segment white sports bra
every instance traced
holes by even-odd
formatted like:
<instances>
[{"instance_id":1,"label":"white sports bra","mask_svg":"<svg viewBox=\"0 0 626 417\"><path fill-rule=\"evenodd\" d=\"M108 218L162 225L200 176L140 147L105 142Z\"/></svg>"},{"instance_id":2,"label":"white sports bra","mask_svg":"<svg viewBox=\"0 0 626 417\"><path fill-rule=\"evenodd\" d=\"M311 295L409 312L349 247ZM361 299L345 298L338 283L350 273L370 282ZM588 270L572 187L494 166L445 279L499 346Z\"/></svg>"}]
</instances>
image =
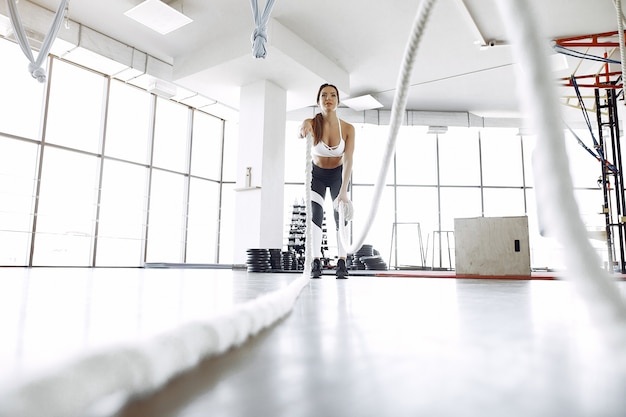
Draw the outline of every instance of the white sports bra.
<instances>
[{"instance_id":1,"label":"white sports bra","mask_svg":"<svg viewBox=\"0 0 626 417\"><path fill-rule=\"evenodd\" d=\"M338 145L332 147L320 140L317 144L312 147L311 152L312 155L322 157L339 157L343 156L345 149L345 140L343 139L341 127L341 122L338 118L340 141Z\"/></svg>"}]
</instances>

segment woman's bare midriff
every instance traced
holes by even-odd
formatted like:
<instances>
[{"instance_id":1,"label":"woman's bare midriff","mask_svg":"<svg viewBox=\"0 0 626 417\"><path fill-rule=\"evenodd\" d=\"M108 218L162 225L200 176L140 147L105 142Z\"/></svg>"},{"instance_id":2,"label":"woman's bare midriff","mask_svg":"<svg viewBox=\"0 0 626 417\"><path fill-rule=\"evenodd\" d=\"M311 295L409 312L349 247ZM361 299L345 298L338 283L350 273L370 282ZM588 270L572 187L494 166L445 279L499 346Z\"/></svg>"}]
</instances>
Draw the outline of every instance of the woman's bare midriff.
<instances>
[{"instance_id":1,"label":"woman's bare midriff","mask_svg":"<svg viewBox=\"0 0 626 417\"><path fill-rule=\"evenodd\" d=\"M342 157L327 157L313 156L313 163L321 168L327 169L331 169L336 168L342 164Z\"/></svg>"}]
</instances>

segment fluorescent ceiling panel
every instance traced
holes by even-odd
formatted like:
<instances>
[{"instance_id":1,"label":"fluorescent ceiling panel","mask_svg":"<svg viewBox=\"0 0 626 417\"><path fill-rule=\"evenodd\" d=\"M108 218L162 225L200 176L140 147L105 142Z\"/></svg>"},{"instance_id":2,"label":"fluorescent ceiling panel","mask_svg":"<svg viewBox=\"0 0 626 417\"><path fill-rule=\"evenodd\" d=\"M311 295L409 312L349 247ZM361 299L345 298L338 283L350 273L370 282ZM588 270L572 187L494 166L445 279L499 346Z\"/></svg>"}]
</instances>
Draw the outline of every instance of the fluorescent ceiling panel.
<instances>
[{"instance_id":1,"label":"fluorescent ceiling panel","mask_svg":"<svg viewBox=\"0 0 626 417\"><path fill-rule=\"evenodd\" d=\"M362 96L342 100L342 103L356 111L370 110L383 107L383 105L374 98L370 94Z\"/></svg>"},{"instance_id":2,"label":"fluorescent ceiling panel","mask_svg":"<svg viewBox=\"0 0 626 417\"><path fill-rule=\"evenodd\" d=\"M159 0L145 0L145 1L124 13L127 16L159 33L164 35L173 31L191 22L193 20Z\"/></svg>"}]
</instances>

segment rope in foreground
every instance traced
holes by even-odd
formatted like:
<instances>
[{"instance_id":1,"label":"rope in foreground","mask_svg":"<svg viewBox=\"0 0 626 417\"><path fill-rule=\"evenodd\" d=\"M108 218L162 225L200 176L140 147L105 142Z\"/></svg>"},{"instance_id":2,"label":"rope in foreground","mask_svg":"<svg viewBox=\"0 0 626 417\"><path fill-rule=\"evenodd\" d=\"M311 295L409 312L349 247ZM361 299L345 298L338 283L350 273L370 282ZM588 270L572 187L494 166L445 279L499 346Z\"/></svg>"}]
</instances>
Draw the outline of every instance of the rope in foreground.
<instances>
[{"instance_id":1,"label":"rope in foreground","mask_svg":"<svg viewBox=\"0 0 626 417\"><path fill-rule=\"evenodd\" d=\"M523 108L528 116L537 136L536 147L532 157L534 177L543 179L535 184L539 224L565 248L564 262L567 267L563 277L572 282L585 302L594 320L602 330L603 336L623 349L626 345L626 306L614 281L601 266L600 260L590 243L573 193L573 184L569 168L559 104L545 49L545 40L535 19L536 14L524 0L501 0L498 5L513 47L513 53L518 66L518 89Z\"/></svg>"},{"instance_id":2,"label":"rope in foreground","mask_svg":"<svg viewBox=\"0 0 626 417\"><path fill-rule=\"evenodd\" d=\"M505 0L498 3L501 14L507 25L517 63L525 71L519 71L518 90L522 104L536 131L538 137L533 159L534 177L545 179L536 183L537 209L541 227L556 237L565 249L565 264L567 269L563 277L573 282L602 331L604 337L619 347L626 347L626 305L613 279L600 267L601 262L589 241L573 193L573 186L564 141L564 134L556 91L550 76L551 72L545 51L545 39L541 38L533 12L525 0ZM435 0L422 2L406 50L393 104L388 143L379 175L375 187L373 204L366 222L366 230L372 225L379 204L385 177L395 146L395 142L405 108L411 70L419 41L431 8ZM344 210L339 208L340 238L350 254L362 247L367 231L352 245L347 244ZM621 28L622 15L620 2L616 1L619 24Z\"/></svg>"},{"instance_id":3,"label":"rope in foreground","mask_svg":"<svg viewBox=\"0 0 626 417\"><path fill-rule=\"evenodd\" d=\"M545 43L533 12L525 0L502 0L498 5L512 42L513 49L519 68L524 68L519 74L518 90L524 109L539 136L533 158L534 177L545 179L536 183L537 207L541 227L557 238L565 249L565 261L566 269L563 278L573 282L595 320L603 331L603 336L618 347L626 347L626 305L613 278L603 269L599 258L589 241L573 193L573 186L564 141L564 134L558 100L545 50ZM405 107L410 71L418 43L429 12L435 0L423 2L415 22L405 55L392 110L388 147L383 158L383 165L376 183L373 204L366 222L367 229L372 224L379 203L386 172L395 147L395 141ZM345 229L345 223L343 209L339 209L341 237L350 254L362 247L366 232L349 247ZM618 21L620 28L623 18L620 1L614 0L618 15ZM624 51L623 40L619 40L622 44L620 49Z\"/></svg>"}]
</instances>

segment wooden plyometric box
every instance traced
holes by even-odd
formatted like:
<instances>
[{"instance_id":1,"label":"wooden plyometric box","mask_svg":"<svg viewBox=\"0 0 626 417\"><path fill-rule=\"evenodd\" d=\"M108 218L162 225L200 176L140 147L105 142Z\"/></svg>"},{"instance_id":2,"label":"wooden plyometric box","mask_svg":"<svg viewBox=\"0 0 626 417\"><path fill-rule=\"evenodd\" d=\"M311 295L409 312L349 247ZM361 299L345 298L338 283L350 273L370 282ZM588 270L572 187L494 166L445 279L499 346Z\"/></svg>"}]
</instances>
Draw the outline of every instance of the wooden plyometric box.
<instances>
[{"instance_id":1,"label":"wooden plyometric box","mask_svg":"<svg viewBox=\"0 0 626 417\"><path fill-rule=\"evenodd\" d=\"M454 220L456 271L457 275L512 276L527 276L531 275L528 223L527 215L517 217L494 217L458 218Z\"/></svg>"}]
</instances>

